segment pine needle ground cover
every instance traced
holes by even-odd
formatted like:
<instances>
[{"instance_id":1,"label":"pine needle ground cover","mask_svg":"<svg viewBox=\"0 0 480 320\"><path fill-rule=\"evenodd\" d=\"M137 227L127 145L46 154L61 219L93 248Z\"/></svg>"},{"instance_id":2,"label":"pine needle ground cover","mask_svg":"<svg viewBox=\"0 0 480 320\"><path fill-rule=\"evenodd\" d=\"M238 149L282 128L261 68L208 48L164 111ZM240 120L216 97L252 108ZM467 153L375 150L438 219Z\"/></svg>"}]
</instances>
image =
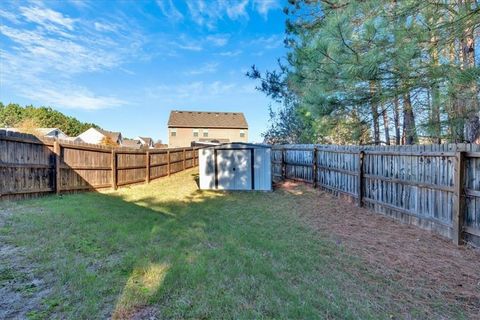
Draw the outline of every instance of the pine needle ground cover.
<instances>
[{"instance_id":1,"label":"pine needle ground cover","mask_svg":"<svg viewBox=\"0 0 480 320\"><path fill-rule=\"evenodd\" d=\"M0 318L23 318L38 319L53 318L182 319L186 318L207 319L230 318L241 319L264 318L304 319L329 318L347 319L424 318L468 318L469 314L463 306L434 294L426 300L423 291L414 290L388 273L380 272L351 247L334 238L327 232L316 227L320 223L309 216L316 208L302 205L306 201L318 200L319 195L302 188L282 188L271 193L240 192L230 193L199 191L195 181L196 171L190 170L149 184L122 189L115 192L76 194L5 203L0 206ZM339 201L337 205L333 210L343 207ZM332 204L333 198L325 198Z\"/></svg>"}]
</instances>

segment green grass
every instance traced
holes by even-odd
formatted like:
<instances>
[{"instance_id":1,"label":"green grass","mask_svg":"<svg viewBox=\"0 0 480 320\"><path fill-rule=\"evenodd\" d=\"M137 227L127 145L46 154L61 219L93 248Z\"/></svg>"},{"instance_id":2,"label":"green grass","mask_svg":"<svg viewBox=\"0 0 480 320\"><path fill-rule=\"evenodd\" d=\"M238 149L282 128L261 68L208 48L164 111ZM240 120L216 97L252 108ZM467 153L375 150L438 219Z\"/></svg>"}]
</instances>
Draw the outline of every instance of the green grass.
<instances>
[{"instance_id":1,"label":"green grass","mask_svg":"<svg viewBox=\"0 0 480 320\"><path fill-rule=\"evenodd\" d=\"M402 313L401 306L390 301L395 294L395 284L368 272L366 266L346 252L338 245L318 235L295 215L297 194L280 191L269 193L222 193L198 191L193 178L194 170L146 185L123 189L109 193L89 193L49 197L4 205L9 214L0 232L6 244L22 248L22 255L15 261L7 261L0 273L0 282L7 282L18 274L19 264L30 265L35 277L44 280L49 290L26 315L32 319L47 318L126 318L147 308L153 310L158 318L230 318L241 319L264 318L330 318L349 319L388 318Z\"/></svg>"}]
</instances>

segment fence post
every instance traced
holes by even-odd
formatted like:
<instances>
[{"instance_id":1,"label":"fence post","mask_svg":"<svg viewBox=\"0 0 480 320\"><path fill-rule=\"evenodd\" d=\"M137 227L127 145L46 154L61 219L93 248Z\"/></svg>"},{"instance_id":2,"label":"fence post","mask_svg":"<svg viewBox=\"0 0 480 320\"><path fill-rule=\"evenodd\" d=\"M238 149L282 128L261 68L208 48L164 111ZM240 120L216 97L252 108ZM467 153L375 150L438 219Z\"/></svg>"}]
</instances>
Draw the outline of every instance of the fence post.
<instances>
[{"instance_id":1,"label":"fence post","mask_svg":"<svg viewBox=\"0 0 480 320\"><path fill-rule=\"evenodd\" d=\"M313 176L313 188L316 188L317 186L317 176L318 172L317 163L317 150L316 146L314 146L313 153L313 168L312 172Z\"/></svg>"},{"instance_id":2,"label":"fence post","mask_svg":"<svg viewBox=\"0 0 480 320\"><path fill-rule=\"evenodd\" d=\"M281 168L282 180L285 180L286 178L286 170L285 155L286 151L285 148L282 148L281 150L282 154L281 161Z\"/></svg>"},{"instance_id":3,"label":"fence post","mask_svg":"<svg viewBox=\"0 0 480 320\"><path fill-rule=\"evenodd\" d=\"M187 149L183 148L183 170L182 170L183 172L186 168L186 150Z\"/></svg>"},{"instance_id":4,"label":"fence post","mask_svg":"<svg viewBox=\"0 0 480 320\"><path fill-rule=\"evenodd\" d=\"M147 184L150 183L150 152L148 151L146 151L146 182Z\"/></svg>"},{"instance_id":5,"label":"fence post","mask_svg":"<svg viewBox=\"0 0 480 320\"><path fill-rule=\"evenodd\" d=\"M452 216L452 224L453 228L452 237L453 243L460 246L463 242L463 225L465 205L464 187L465 167L465 151L457 151L455 158L454 181L454 200Z\"/></svg>"},{"instance_id":6,"label":"fence post","mask_svg":"<svg viewBox=\"0 0 480 320\"><path fill-rule=\"evenodd\" d=\"M364 172L364 157L365 153L362 149L358 154L359 159L358 160L358 167L357 171L358 179L358 186L357 195L358 193L357 204L360 207L364 206L363 205L363 201L364 187L363 183L364 179L363 180Z\"/></svg>"},{"instance_id":7,"label":"fence post","mask_svg":"<svg viewBox=\"0 0 480 320\"><path fill-rule=\"evenodd\" d=\"M111 167L112 173L111 178L112 182L111 183L113 190L117 190L118 186L117 185L117 155L115 150L113 149L112 148L111 157Z\"/></svg>"},{"instance_id":8,"label":"fence post","mask_svg":"<svg viewBox=\"0 0 480 320\"><path fill-rule=\"evenodd\" d=\"M61 146L57 139L54 143L55 163L55 190L57 195L61 193L61 173L60 175L61 169Z\"/></svg>"},{"instance_id":9,"label":"fence post","mask_svg":"<svg viewBox=\"0 0 480 320\"><path fill-rule=\"evenodd\" d=\"M171 167L170 160L170 150L167 150L167 175L170 176Z\"/></svg>"}]
</instances>

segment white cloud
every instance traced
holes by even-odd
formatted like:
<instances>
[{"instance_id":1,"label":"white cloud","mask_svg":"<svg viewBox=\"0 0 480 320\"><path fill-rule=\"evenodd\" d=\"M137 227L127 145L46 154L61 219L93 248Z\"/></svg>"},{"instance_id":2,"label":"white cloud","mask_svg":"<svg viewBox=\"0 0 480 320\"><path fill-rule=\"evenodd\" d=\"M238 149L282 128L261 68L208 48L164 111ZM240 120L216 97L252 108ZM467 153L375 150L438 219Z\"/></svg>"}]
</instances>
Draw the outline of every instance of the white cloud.
<instances>
[{"instance_id":1,"label":"white cloud","mask_svg":"<svg viewBox=\"0 0 480 320\"><path fill-rule=\"evenodd\" d=\"M125 101L114 97L96 95L84 87L77 86L73 87L67 86L50 85L48 88L40 87L29 89L23 88L22 91L24 96L45 105L76 109L92 110L116 107L127 104Z\"/></svg>"},{"instance_id":2,"label":"white cloud","mask_svg":"<svg viewBox=\"0 0 480 320\"><path fill-rule=\"evenodd\" d=\"M232 1L228 1L224 2L228 4L226 8L227 14L228 15L230 19L234 20L240 17L247 17L248 19L248 15L246 11L246 7L248 3L248 0L244 0L238 2Z\"/></svg>"},{"instance_id":3,"label":"white cloud","mask_svg":"<svg viewBox=\"0 0 480 320\"><path fill-rule=\"evenodd\" d=\"M206 63L198 68L187 71L185 74L190 75L199 75L209 73L213 73L217 71L219 63Z\"/></svg>"},{"instance_id":4,"label":"white cloud","mask_svg":"<svg viewBox=\"0 0 480 320\"><path fill-rule=\"evenodd\" d=\"M168 105L204 104L231 98L241 96L245 94L254 92L250 86L243 85L236 83L227 83L219 81L209 82L198 81L196 82L186 83L175 85L162 85L146 89L146 94L151 98L157 100L161 103Z\"/></svg>"},{"instance_id":5,"label":"white cloud","mask_svg":"<svg viewBox=\"0 0 480 320\"><path fill-rule=\"evenodd\" d=\"M198 0L187 0L188 11L192 20L197 24L208 28L209 29L214 29L219 21L226 18L231 19L229 20L249 19L248 7L251 7L266 19L270 10L279 9L280 5L278 0Z\"/></svg>"},{"instance_id":6,"label":"white cloud","mask_svg":"<svg viewBox=\"0 0 480 320\"><path fill-rule=\"evenodd\" d=\"M85 9L89 7L90 5L90 3L84 0L68 0L68 2L77 8L81 9Z\"/></svg>"},{"instance_id":7,"label":"white cloud","mask_svg":"<svg viewBox=\"0 0 480 320\"><path fill-rule=\"evenodd\" d=\"M44 8L34 7L20 7L20 12L28 21L39 24L49 30L52 30L60 26L67 29L71 31L74 29L74 20L65 16L59 12Z\"/></svg>"},{"instance_id":8,"label":"white cloud","mask_svg":"<svg viewBox=\"0 0 480 320\"><path fill-rule=\"evenodd\" d=\"M7 11L1 10L0 11L0 17L5 19L11 22L16 24L20 23L20 21L15 14L12 13Z\"/></svg>"},{"instance_id":9,"label":"white cloud","mask_svg":"<svg viewBox=\"0 0 480 320\"><path fill-rule=\"evenodd\" d=\"M258 12L260 14L266 19L270 10L281 8L280 7L279 3L275 0L254 0L254 6L255 8Z\"/></svg>"},{"instance_id":10,"label":"white cloud","mask_svg":"<svg viewBox=\"0 0 480 320\"><path fill-rule=\"evenodd\" d=\"M201 26L205 26L210 29L214 29L218 21L222 19L226 16L233 21L242 18L248 19L247 6L250 0L213 0L206 2L203 0L187 0L187 6L192 20L197 24Z\"/></svg>"},{"instance_id":11,"label":"white cloud","mask_svg":"<svg viewBox=\"0 0 480 320\"><path fill-rule=\"evenodd\" d=\"M248 44L264 49L273 49L278 48L284 45L283 38L284 40L284 35L270 35L272 36L264 37L259 37L249 42L251 43Z\"/></svg>"},{"instance_id":12,"label":"white cloud","mask_svg":"<svg viewBox=\"0 0 480 320\"><path fill-rule=\"evenodd\" d=\"M169 43L174 46L180 49L191 51L201 51L212 46L217 47L223 47L228 43L230 36L229 34L217 34L209 35L203 38L197 39L199 38L193 38L185 34L181 34L176 40L170 40Z\"/></svg>"},{"instance_id":13,"label":"white cloud","mask_svg":"<svg viewBox=\"0 0 480 320\"><path fill-rule=\"evenodd\" d=\"M121 68L122 64L134 57L139 60L144 56L142 49L144 38L130 22L126 27L123 19L110 18L106 21L93 21L86 19L73 19L51 9L41 7L37 4L29 7L25 6L18 8L17 21L12 21L8 26L4 20L0 28L0 34L9 39L13 43L4 45L0 51L1 71L0 83L3 87L7 87L19 95L35 100L39 103L61 107L91 109L105 108L125 104L125 101L111 96L97 95L88 88L74 84L77 75Z\"/></svg>"},{"instance_id":14,"label":"white cloud","mask_svg":"<svg viewBox=\"0 0 480 320\"><path fill-rule=\"evenodd\" d=\"M221 52L218 54L221 56L230 57L234 57L239 55L242 54L242 50L235 50L231 51L227 51Z\"/></svg>"},{"instance_id":15,"label":"white cloud","mask_svg":"<svg viewBox=\"0 0 480 320\"><path fill-rule=\"evenodd\" d=\"M120 63L121 57L117 54L107 48L89 46L90 42L84 43L67 39L50 37L38 30L24 30L11 28L7 26L2 26L0 33L16 43L16 55L6 56L10 60L23 60L24 67L33 68L37 70L46 72L59 71L66 75L83 72L91 72L114 67Z\"/></svg>"},{"instance_id":16,"label":"white cloud","mask_svg":"<svg viewBox=\"0 0 480 320\"><path fill-rule=\"evenodd\" d=\"M192 18L194 22L201 26L205 25L210 28L213 28L214 24L218 18L215 11L211 7L210 10L203 0L187 0L188 9Z\"/></svg>"},{"instance_id":17,"label":"white cloud","mask_svg":"<svg viewBox=\"0 0 480 320\"><path fill-rule=\"evenodd\" d=\"M181 12L177 9L172 1L173 0L157 0L157 4L165 17L174 22L177 22L183 20L183 16Z\"/></svg>"},{"instance_id":18,"label":"white cloud","mask_svg":"<svg viewBox=\"0 0 480 320\"><path fill-rule=\"evenodd\" d=\"M190 51L202 51L203 49L203 47L201 45L197 44L178 44L178 46L181 50L182 49Z\"/></svg>"},{"instance_id":19,"label":"white cloud","mask_svg":"<svg viewBox=\"0 0 480 320\"><path fill-rule=\"evenodd\" d=\"M95 30L102 32L116 32L118 29L118 25L116 24L105 22L94 22L94 26Z\"/></svg>"},{"instance_id":20,"label":"white cloud","mask_svg":"<svg viewBox=\"0 0 480 320\"><path fill-rule=\"evenodd\" d=\"M220 47L224 46L228 43L229 39L229 35L224 35L218 34L220 35L211 35L206 37L206 41L213 44L214 45Z\"/></svg>"},{"instance_id":21,"label":"white cloud","mask_svg":"<svg viewBox=\"0 0 480 320\"><path fill-rule=\"evenodd\" d=\"M227 17L231 20L249 19L248 7L250 6L266 19L271 10L279 9L280 5L278 0L207 0L187 0L187 5L190 16L195 23L201 26L205 26L210 29L214 29L219 21Z\"/></svg>"}]
</instances>

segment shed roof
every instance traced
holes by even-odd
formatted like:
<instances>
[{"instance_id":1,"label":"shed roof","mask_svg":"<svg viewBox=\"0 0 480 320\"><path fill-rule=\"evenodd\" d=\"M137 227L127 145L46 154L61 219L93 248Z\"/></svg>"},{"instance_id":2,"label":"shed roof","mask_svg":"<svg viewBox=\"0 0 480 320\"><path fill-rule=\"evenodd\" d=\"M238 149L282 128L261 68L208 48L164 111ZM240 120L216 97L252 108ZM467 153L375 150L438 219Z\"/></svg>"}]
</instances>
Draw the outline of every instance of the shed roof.
<instances>
[{"instance_id":1,"label":"shed roof","mask_svg":"<svg viewBox=\"0 0 480 320\"><path fill-rule=\"evenodd\" d=\"M209 146L205 148L224 149L236 148L240 149L259 148L271 148L271 146L266 144L245 143L242 142L236 142L232 143L225 143L213 146Z\"/></svg>"},{"instance_id":2,"label":"shed roof","mask_svg":"<svg viewBox=\"0 0 480 320\"><path fill-rule=\"evenodd\" d=\"M248 129L248 125L244 115L242 112L212 112L190 111L173 110L171 111L168 123L168 127L176 127L199 128L229 128Z\"/></svg>"}]
</instances>

